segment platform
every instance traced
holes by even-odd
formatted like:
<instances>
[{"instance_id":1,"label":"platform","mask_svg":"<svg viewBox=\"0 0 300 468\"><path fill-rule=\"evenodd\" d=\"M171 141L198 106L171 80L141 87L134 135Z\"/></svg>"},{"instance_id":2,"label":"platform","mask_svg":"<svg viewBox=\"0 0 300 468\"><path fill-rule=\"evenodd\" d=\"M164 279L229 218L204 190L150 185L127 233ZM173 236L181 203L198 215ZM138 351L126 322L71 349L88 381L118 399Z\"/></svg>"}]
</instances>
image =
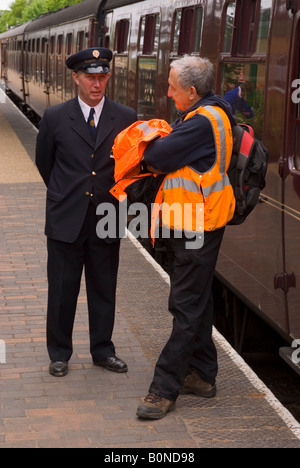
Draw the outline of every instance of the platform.
<instances>
[{"instance_id":1,"label":"platform","mask_svg":"<svg viewBox=\"0 0 300 468\"><path fill-rule=\"evenodd\" d=\"M192 396L181 396L177 402L176 410L160 421L139 420L135 415L137 407L146 394L152 379L155 362L171 330L171 318L167 310L169 287L167 277L132 237L122 240L121 259L118 286L116 324L113 339L117 349L117 355L128 363L129 374L115 374L93 366L89 352L88 321L84 284L80 295L74 333L74 352L70 365L70 373L63 379L52 378L48 372L49 361L45 344L46 304L47 300L46 261L46 246L44 234L45 187L33 163L36 131L0 91L0 338L2 346L6 345L6 363L0 363L0 448L126 448L129 454L132 448L184 449L191 453L199 448L235 447L300 448L300 425L256 376L215 329L214 335L219 357L218 393L216 398L207 400Z\"/></svg>"}]
</instances>

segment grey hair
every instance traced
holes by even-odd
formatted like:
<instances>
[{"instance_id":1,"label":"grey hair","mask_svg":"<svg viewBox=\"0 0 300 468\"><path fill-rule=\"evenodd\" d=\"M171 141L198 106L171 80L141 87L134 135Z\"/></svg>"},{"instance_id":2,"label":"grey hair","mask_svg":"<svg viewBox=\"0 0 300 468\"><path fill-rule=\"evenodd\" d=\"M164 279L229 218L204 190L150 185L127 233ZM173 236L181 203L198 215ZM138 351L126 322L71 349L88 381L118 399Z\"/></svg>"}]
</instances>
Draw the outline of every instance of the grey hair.
<instances>
[{"instance_id":1,"label":"grey hair","mask_svg":"<svg viewBox=\"0 0 300 468\"><path fill-rule=\"evenodd\" d=\"M189 56L187 55L180 59L174 60L171 64L171 68L178 70L178 82L185 90L192 86L195 87L196 91L199 96L203 96L210 94L214 92L214 68L212 63L208 59L195 56Z\"/></svg>"}]
</instances>

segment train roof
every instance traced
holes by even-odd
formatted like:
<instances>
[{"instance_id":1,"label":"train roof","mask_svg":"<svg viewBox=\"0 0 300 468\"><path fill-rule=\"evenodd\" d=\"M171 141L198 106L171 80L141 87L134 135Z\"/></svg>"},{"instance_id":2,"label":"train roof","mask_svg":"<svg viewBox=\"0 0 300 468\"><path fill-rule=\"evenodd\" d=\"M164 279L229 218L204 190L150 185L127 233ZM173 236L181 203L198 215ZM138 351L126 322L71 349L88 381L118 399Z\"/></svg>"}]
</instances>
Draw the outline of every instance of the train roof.
<instances>
[{"instance_id":1,"label":"train roof","mask_svg":"<svg viewBox=\"0 0 300 468\"><path fill-rule=\"evenodd\" d=\"M105 10L109 10L113 9L127 5L137 3L145 0L107 0L107 1L105 4L103 9Z\"/></svg>"},{"instance_id":2,"label":"train roof","mask_svg":"<svg viewBox=\"0 0 300 468\"><path fill-rule=\"evenodd\" d=\"M0 35L0 39L3 39L23 34L26 32L41 30L49 27L74 21L82 18L86 18L92 16L97 16L101 5L103 10L109 10L139 2L145 0L83 0L82 2L59 10L42 15L36 19L10 29Z\"/></svg>"},{"instance_id":3,"label":"train roof","mask_svg":"<svg viewBox=\"0 0 300 468\"><path fill-rule=\"evenodd\" d=\"M66 23L83 18L93 16L97 16L100 7L104 0L84 0L79 3L72 6L66 7L57 11L48 13L38 18L30 23L26 29L26 33L27 32L43 29L48 27Z\"/></svg>"},{"instance_id":4,"label":"train roof","mask_svg":"<svg viewBox=\"0 0 300 468\"><path fill-rule=\"evenodd\" d=\"M83 0L82 2L59 10L42 15L36 19L10 29L0 35L0 39L12 37L29 32L44 29L48 27L66 23L91 16L97 16L100 8L102 4L105 4L105 0Z\"/></svg>"},{"instance_id":5,"label":"train roof","mask_svg":"<svg viewBox=\"0 0 300 468\"><path fill-rule=\"evenodd\" d=\"M23 35L26 29L26 28L30 22L28 22L21 25L17 26L16 26L3 33L0 34L0 40L20 35Z\"/></svg>"}]
</instances>

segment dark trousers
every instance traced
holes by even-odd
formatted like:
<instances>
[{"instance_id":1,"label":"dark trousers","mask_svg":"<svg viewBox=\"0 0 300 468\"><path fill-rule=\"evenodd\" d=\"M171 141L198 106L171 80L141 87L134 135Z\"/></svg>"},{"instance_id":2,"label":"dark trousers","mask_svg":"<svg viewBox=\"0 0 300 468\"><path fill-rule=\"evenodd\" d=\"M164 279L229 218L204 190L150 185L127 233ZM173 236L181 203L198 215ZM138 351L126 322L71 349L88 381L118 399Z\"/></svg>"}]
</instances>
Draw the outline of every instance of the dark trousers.
<instances>
[{"instance_id":1,"label":"dark trousers","mask_svg":"<svg viewBox=\"0 0 300 468\"><path fill-rule=\"evenodd\" d=\"M73 351L72 342L72 335L78 297L80 290L82 273L84 266L87 292L90 338L90 349L93 359L97 361L107 357L115 355L115 349L111 339L114 325L117 275L118 270L120 242L107 243L96 235L96 226L97 222L95 206L90 203L83 227L76 242L70 244L48 238L48 281L49 285L48 296L47 335L47 347L51 361L69 361Z\"/></svg>"},{"instance_id":2,"label":"dark trousers","mask_svg":"<svg viewBox=\"0 0 300 468\"><path fill-rule=\"evenodd\" d=\"M169 309L173 317L173 329L170 337L157 362L153 381L150 387L149 392L171 400L175 401L188 373L190 367L194 367L202 379L213 385L218 372L217 353L212 337L213 317L213 307L212 284L218 255L225 229L221 229L211 232L205 232L204 243L203 247L197 250L189 250L185 248L186 239L166 239L167 249L169 254L171 287L169 303Z\"/></svg>"}]
</instances>

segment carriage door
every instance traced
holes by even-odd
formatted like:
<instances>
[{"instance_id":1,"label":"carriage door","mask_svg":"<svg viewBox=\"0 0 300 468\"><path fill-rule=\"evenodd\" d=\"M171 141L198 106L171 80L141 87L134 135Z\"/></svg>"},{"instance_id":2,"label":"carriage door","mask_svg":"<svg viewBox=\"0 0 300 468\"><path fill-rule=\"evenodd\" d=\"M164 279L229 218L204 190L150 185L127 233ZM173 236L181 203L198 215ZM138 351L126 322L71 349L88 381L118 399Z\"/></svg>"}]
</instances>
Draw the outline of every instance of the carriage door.
<instances>
[{"instance_id":1,"label":"carriage door","mask_svg":"<svg viewBox=\"0 0 300 468\"><path fill-rule=\"evenodd\" d=\"M24 43L24 95L26 99L27 104L28 104L29 92L29 84L31 72L30 62L31 56L31 40L28 40L27 43Z\"/></svg>"},{"instance_id":2,"label":"carriage door","mask_svg":"<svg viewBox=\"0 0 300 468\"><path fill-rule=\"evenodd\" d=\"M42 38L41 50L42 54L41 59L41 81L44 88L43 92L45 93L46 99L46 107L50 107L50 90L49 69L49 43L47 38Z\"/></svg>"},{"instance_id":3,"label":"carriage door","mask_svg":"<svg viewBox=\"0 0 300 468\"><path fill-rule=\"evenodd\" d=\"M154 13L147 15L141 17L139 28L139 37L137 73L137 108L138 118L142 120L146 120L154 118L156 113L155 108L155 101L157 81L157 56L159 44L160 18L159 14Z\"/></svg>"},{"instance_id":4,"label":"carriage door","mask_svg":"<svg viewBox=\"0 0 300 468\"><path fill-rule=\"evenodd\" d=\"M299 312L300 296L300 241L299 237L300 227L300 2L298 2L298 11L294 11L294 21L293 34L291 38L292 44L291 68L289 82L290 88L288 96L289 101L288 112L288 127L286 132L288 136L287 151L289 166L289 173L286 178L285 185L285 209L286 267L288 295L287 293L290 327L290 334L296 339L300 339L300 316Z\"/></svg>"}]
</instances>

